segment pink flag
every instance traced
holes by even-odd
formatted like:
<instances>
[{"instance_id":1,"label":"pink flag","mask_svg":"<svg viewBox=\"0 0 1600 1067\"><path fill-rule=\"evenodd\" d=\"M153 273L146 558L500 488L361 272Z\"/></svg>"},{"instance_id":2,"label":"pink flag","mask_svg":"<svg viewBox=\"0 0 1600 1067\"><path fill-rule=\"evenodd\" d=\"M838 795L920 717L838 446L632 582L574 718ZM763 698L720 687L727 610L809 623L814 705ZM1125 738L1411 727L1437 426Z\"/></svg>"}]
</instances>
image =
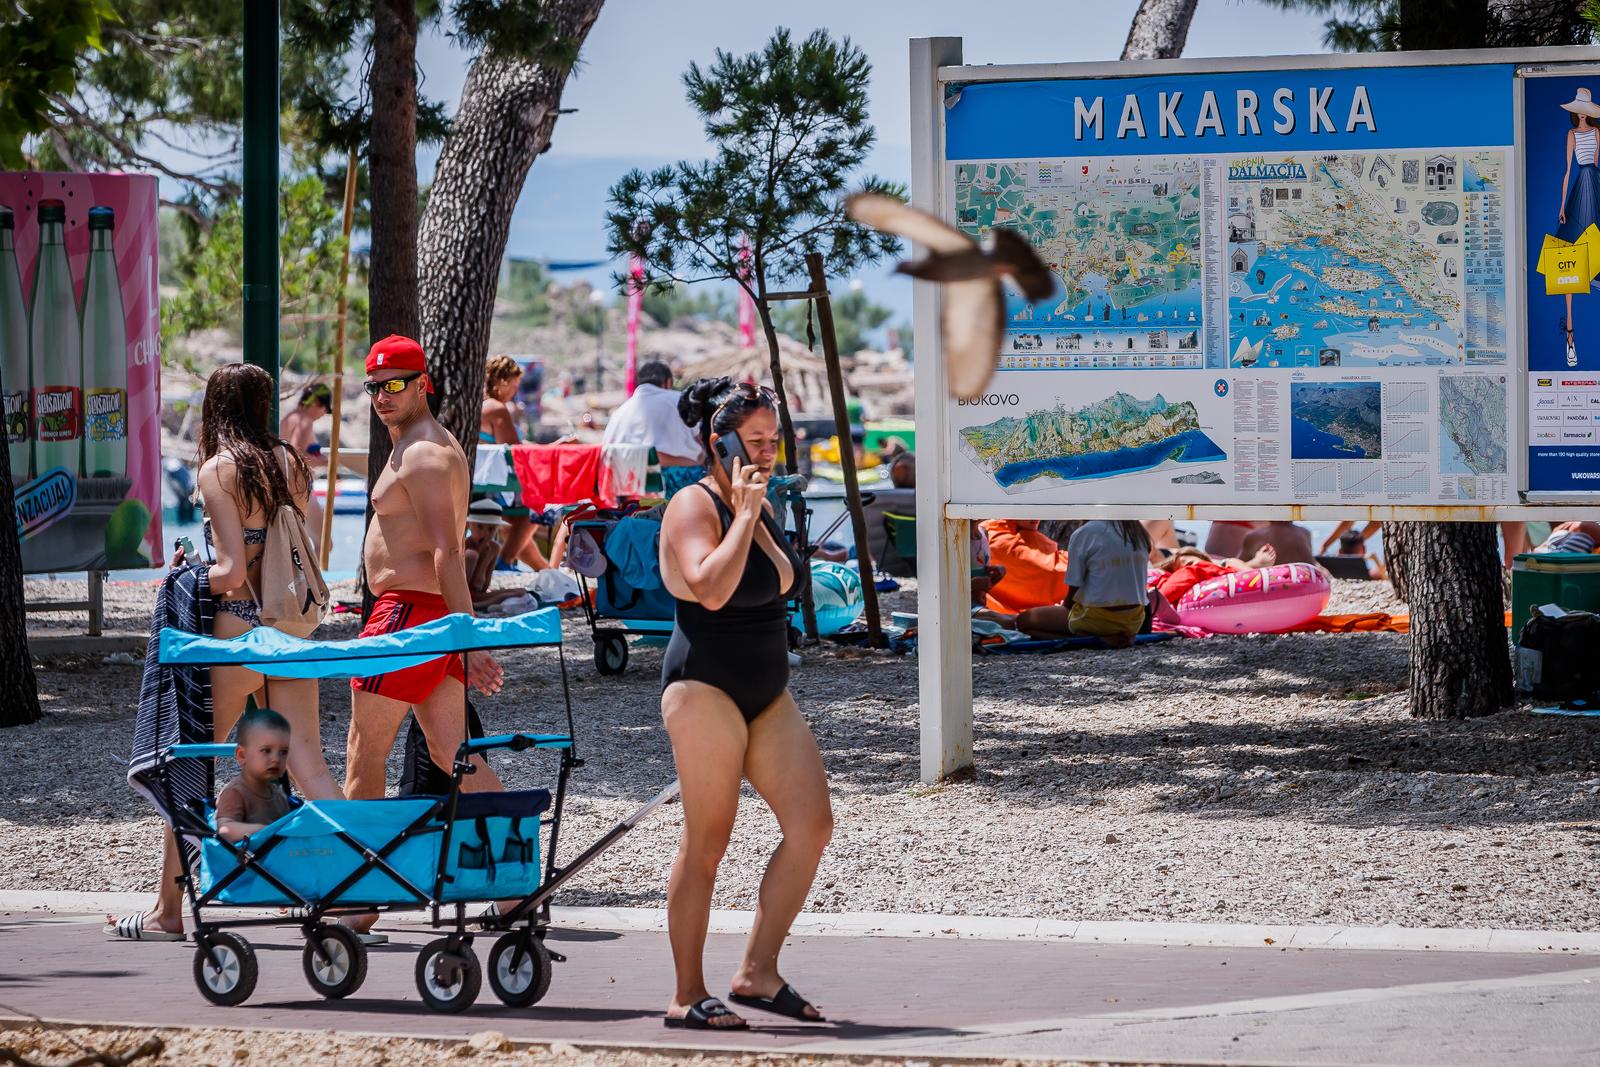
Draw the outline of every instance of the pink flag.
<instances>
[{"instance_id":1,"label":"pink flag","mask_svg":"<svg viewBox=\"0 0 1600 1067\"><path fill-rule=\"evenodd\" d=\"M629 396L633 395L637 384L637 358L639 323L644 289L644 267L642 258L634 256L631 261L628 294L625 389Z\"/></svg>"},{"instance_id":2,"label":"pink flag","mask_svg":"<svg viewBox=\"0 0 1600 1067\"><path fill-rule=\"evenodd\" d=\"M742 286L739 291L738 318L742 349L754 347L755 308L753 299ZM738 254L740 277L748 282L750 275L751 252L747 236L742 236Z\"/></svg>"}]
</instances>

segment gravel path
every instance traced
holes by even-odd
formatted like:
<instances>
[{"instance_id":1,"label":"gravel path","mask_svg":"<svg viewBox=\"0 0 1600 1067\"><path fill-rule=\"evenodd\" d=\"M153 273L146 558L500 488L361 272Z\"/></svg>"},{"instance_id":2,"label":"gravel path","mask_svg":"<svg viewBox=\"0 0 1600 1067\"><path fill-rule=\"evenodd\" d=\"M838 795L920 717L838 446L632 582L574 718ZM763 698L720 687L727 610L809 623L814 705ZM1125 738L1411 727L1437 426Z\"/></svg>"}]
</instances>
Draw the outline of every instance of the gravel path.
<instances>
[{"instance_id":1,"label":"gravel path","mask_svg":"<svg viewBox=\"0 0 1600 1067\"><path fill-rule=\"evenodd\" d=\"M338 1034L325 1031L297 1031L287 1043L282 1032L211 1029L138 1029L59 1027L0 1021L0 1050L8 1048L39 1067L69 1063L92 1051L124 1056L157 1041L161 1046L132 1061L132 1067L232 1067L267 1063L275 1067L346 1067L352 1063L381 1067L433 1067L442 1062L456 1061L488 1067L531 1067L682 1067L707 1063L739 1067L777 1067L781 1065L830 1063L845 1067L904 1067L905 1059L733 1052L656 1052L599 1046L578 1047L561 1041L539 1046L512 1042L495 1030L482 1030L466 1041L432 1040ZM993 1060L997 1067L1024 1067L1021 1060ZM1068 1061L1052 1061L1062 1067L1074 1067Z\"/></svg>"},{"instance_id":2,"label":"gravel path","mask_svg":"<svg viewBox=\"0 0 1600 1067\"><path fill-rule=\"evenodd\" d=\"M838 827L807 908L820 911L874 910L1066 918L1600 929L1600 721L1508 713L1475 722L1440 724L1409 720L1405 711L1407 639L1403 635L1303 635L1181 640L1126 651L978 658L975 665L976 775L930 788L918 784L916 660L830 647L808 652L792 686L814 726L831 778ZM42 665L45 723L0 733L0 888L128 890L152 886L159 823L122 782L139 670L79 657ZM581 617L567 619L567 650L584 767L575 776L561 851L569 856L674 777L658 707L659 648L637 648L623 677L598 677ZM675 807L642 825L575 881L562 903L660 907L679 823ZM549 650L506 654L510 691L478 703L489 730L562 727L558 658ZM777 828L764 807L748 793L716 896L716 907L749 909ZM109 628L143 629L154 590L149 585L109 585ZM323 739L339 776L349 703L344 685L323 684ZM1403 610L1379 583L1338 583L1330 611ZM537 756L506 756L497 763L512 786L548 784L554 777ZM73 586L29 582L29 597L69 595ZM910 582L883 610L916 610ZM338 616L327 636L353 636L354 616Z\"/></svg>"}]
</instances>

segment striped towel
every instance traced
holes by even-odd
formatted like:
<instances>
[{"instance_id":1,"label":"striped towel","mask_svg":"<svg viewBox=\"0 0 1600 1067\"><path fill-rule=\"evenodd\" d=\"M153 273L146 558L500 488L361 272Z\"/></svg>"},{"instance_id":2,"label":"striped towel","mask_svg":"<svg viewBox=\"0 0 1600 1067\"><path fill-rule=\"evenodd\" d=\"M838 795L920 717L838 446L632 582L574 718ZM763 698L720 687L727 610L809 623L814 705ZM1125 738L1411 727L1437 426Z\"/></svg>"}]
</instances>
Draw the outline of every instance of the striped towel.
<instances>
[{"instance_id":1,"label":"striped towel","mask_svg":"<svg viewBox=\"0 0 1600 1067\"><path fill-rule=\"evenodd\" d=\"M161 583L152 617L128 774L129 785L152 802L170 820L154 769L159 753L178 743L212 743L213 717L209 668L170 668L159 664L160 634L167 627L209 635L212 629L213 611L206 564L192 563L170 570ZM185 759L170 763L168 770L174 804L192 809L213 797L214 769L211 760Z\"/></svg>"}]
</instances>

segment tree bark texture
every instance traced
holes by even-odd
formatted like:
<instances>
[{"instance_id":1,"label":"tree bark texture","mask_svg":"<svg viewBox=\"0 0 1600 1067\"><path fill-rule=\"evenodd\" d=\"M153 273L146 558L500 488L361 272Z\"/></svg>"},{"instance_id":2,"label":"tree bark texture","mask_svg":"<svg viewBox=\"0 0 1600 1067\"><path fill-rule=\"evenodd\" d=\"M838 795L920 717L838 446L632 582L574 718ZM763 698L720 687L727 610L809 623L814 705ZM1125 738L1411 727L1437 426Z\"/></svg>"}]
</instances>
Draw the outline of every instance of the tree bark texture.
<instances>
[{"instance_id":1,"label":"tree bark texture","mask_svg":"<svg viewBox=\"0 0 1600 1067\"><path fill-rule=\"evenodd\" d=\"M1173 59L1181 56L1197 5L1197 0L1142 0L1134 16L1121 56L1121 60Z\"/></svg>"},{"instance_id":2,"label":"tree bark texture","mask_svg":"<svg viewBox=\"0 0 1600 1067\"><path fill-rule=\"evenodd\" d=\"M1383 522L1382 529L1385 564L1391 585L1397 597L1404 602L1409 602L1407 581L1413 561L1410 551L1410 540L1408 534L1415 524L1406 522Z\"/></svg>"},{"instance_id":3,"label":"tree bark texture","mask_svg":"<svg viewBox=\"0 0 1600 1067\"><path fill-rule=\"evenodd\" d=\"M7 488L0 496L5 499L0 511L0 694L0 727L26 725L37 722L42 716L37 693L37 684L27 640L23 575L20 546L16 531L14 495ZM8 487L12 485L8 450L0 447L0 486Z\"/></svg>"},{"instance_id":4,"label":"tree bark texture","mask_svg":"<svg viewBox=\"0 0 1600 1067\"><path fill-rule=\"evenodd\" d=\"M418 266L422 341L437 372L436 381L441 392L440 419L471 457L475 450L483 393L484 370L498 279L512 213L534 159L549 148L569 68L498 55L491 49L473 62L451 130L438 161L418 236ZM578 50L599 13L603 0L557 0L546 5L558 36Z\"/></svg>"},{"instance_id":5,"label":"tree bark texture","mask_svg":"<svg viewBox=\"0 0 1600 1067\"><path fill-rule=\"evenodd\" d=\"M1411 607L1411 637L1409 703L1413 718L1458 719L1493 714L1512 702L1512 668L1504 615L1503 585L1494 523L1409 523L1401 536L1404 554L1418 565L1408 568L1405 581Z\"/></svg>"}]
</instances>

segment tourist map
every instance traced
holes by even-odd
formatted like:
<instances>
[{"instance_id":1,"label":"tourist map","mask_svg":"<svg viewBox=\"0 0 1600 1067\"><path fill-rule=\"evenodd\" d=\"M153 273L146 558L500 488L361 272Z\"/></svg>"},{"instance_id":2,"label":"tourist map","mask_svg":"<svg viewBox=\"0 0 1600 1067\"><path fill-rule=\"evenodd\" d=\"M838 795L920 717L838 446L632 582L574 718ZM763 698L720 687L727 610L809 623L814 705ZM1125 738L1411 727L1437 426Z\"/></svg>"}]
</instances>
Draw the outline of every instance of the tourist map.
<instances>
[{"instance_id":1,"label":"tourist map","mask_svg":"<svg viewBox=\"0 0 1600 1067\"><path fill-rule=\"evenodd\" d=\"M1057 279L1056 293L1036 305L1008 292L1006 337L991 394L954 406L956 490L966 499L1237 502L1508 503L1512 393L1507 390L1506 148L1429 149L965 160L948 164L947 209L956 225L979 242L999 226L1028 238Z\"/></svg>"}]
</instances>

